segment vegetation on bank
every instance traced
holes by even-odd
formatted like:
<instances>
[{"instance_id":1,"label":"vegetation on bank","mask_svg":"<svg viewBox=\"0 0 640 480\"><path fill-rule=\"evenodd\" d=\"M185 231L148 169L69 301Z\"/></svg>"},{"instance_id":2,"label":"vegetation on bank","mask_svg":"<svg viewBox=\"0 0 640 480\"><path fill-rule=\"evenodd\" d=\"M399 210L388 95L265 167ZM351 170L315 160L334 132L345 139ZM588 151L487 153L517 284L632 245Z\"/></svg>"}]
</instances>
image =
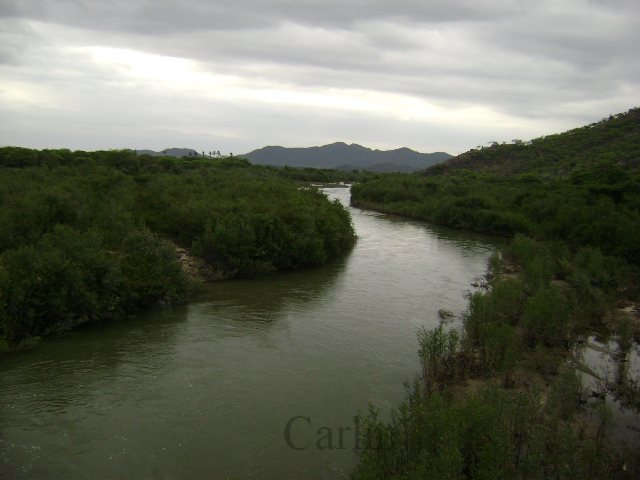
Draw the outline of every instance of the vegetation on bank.
<instances>
[{"instance_id":1,"label":"vegetation on bank","mask_svg":"<svg viewBox=\"0 0 640 480\"><path fill-rule=\"evenodd\" d=\"M634 334L640 333L630 317L616 311L616 302L637 302L640 259L640 112L636 109L594 125L527 143L500 145L474 151L417 175L379 175L352 188L353 204L455 227L514 236L510 245L492 259L484 291L472 293L461 331L445 326L419 333L422 376L409 390L406 401L393 412L391 422L381 422L375 409L366 417L363 438L369 443L353 476L358 479L469 478L637 478L640 473L639 441L623 446L607 436L608 418L604 390L615 396L626 407L640 412L638 379L629 378L627 364ZM575 351L595 331L610 335L618 341L615 356L619 365L615 380L605 379L601 392L588 392L581 387L575 368Z\"/></svg>"},{"instance_id":2,"label":"vegetation on bank","mask_svg":"<svg viewBox=\"0 0 640 480\"><path fill-rule=\"evenodd\" d=\"M348 184L361 182L375 174L364 170L351 170L323 169L307 167L303 168L299 168L286 166L282 167L264 166L264 168L282 177L296 181L306 183L312 183L325 185L340 184Z\"/></svg>"},{"instance_id":3,"label":"vegetation on bank","mask_svg":"<svg viewBox=\"0 0 640 480\"><path fill-rule=\"evenodd\" d=\"M418 174L401 174L377 175L364 179L352 188L353 205L406 216L456 228L508 236L520 233L540 239L562 239L571 249L588 245L599 249L609 255L635 262L640 258L640 109L636 109L597 124L525 143L498 145L468 153Z\"/></svg>"},{"instance_id":4,"label":"vegetation on bank","mask_svg":"<svg viewBox=\"0 0 640 480\"><path fill-rule=\"evenodd\" d=\"M186 298L190 285L175 248L180 247L203 259L224 277L249 276L257 273L302 268L321 264L350 248L355 238L349 214L338 202L330 202L320 191L285 178L273 169L256 167L241 159L173 158L138 156L132 151L72 152L68 150L36 150L14 147L0 148L0 328L0 342L14 344L30 336L43 336L89 321L116 319L151 305L173 303Z\"/></svg>"},{"instance_id":5,"label":"vegetation on bank","mask_svg":"<svg viewBox=\"0 0 640 480\"><path fill-rule=\"evenodd\" d=\"M609 440L607 429L610 420L605 405L605 390L615 391L621 403L632 409L640 409L636 390L628 397L617 386L633 385L633 379L618 375L615 385L602 385L603 390L595 392L583 389L572 365L574 351L584 339L585 332L598 324L608 305L607 296L616 294L612 284L601 289L594 286L592 263L583 261L594 252L579 252L572 257L573 262L558 261L552 246L518 235L506 251L493 257L485 290L471 294L462 332L444 323L434 330L422 330L418 337L422 375L410 388L407 398L393 413L391 422L381 421L377 410L371 409L362 422L363 449L361 459L353 475L354 479L463 479L552 478L635 479L640 472L640 451L637 444L621 445ZM618 337L619 365L622 373L632 345Z\"/></svg>"}]
</instances>

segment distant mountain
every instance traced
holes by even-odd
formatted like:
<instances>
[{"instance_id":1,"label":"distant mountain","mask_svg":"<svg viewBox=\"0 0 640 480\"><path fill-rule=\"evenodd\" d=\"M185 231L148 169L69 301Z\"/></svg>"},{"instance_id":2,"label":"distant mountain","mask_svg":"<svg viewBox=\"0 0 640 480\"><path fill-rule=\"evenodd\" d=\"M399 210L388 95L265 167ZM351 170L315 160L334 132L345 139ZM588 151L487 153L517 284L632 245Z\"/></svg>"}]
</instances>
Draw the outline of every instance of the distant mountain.
<instances>
[{"instance_id":1,"label":"distant mountain","mask_svg":"<svg viewBox=\"0 0 640 480\"><path fill-rule=\"evenodd\" d=\"M337 142L332 144L318 147L298 148L287 148L279 146L269 146L241 155L252 163L264 165L321 168L331 168L345 170L359 169L383 172L400 171L407 172L421 170L451 158L449 154L443 152L429 153L420 153L407 148L402 148L386 151L374 150L355 144L348 145L342 142Z\"/></svg>"},{"instance_id":2,"label":"distant mountain","mask_svg":"<svg viewBox=\"0 0 640 480\"><path fill-rule=\"evenodd\" d=\"M200 153L192 149L186 148L169 148L158 152L151 150L136 150L137 155L162 156L174 157L179 158L187 156L203 156Z\"/></svg>"}]
</instances>

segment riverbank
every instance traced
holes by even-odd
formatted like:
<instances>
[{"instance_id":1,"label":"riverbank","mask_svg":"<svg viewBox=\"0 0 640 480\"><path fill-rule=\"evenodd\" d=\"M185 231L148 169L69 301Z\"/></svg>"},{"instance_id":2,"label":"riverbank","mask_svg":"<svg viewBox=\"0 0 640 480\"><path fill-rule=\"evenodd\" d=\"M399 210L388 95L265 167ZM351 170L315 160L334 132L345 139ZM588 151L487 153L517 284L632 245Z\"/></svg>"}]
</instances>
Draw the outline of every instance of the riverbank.
<instances>
[{"instance_id":1,"label":"riverbank","mask_svg":"<svg viewBox=\"0 0 640 480\"><path fill-rule=\"evenodd\" d=\"M203 285L202 292L183 305L148 310L125 320L84 326L59 337L47 339L36 349L4 356L0 364L1 417L0 426L0 476L11 478L116 478L164 476L170 478L249 478L295 480L302 478L348 478L355 462L353 431L344 431L344 449L317 449L317 428L331 428L336 448L339 427L353 428L353 419L369 402L385 410L404 399L403 381L410 381L418 370L416 328L436 326L440 308L459 316L466 308L465 292L484 274L488 257L497 248L492 239L350 208L358 240L350 252L318 267ZM284 440L286 422L299 414L310 418L311 425L295 422L303 429L292 431L293 445L310 447L294 451ZM343 188L326 191L330 197L349 205L349 190Z\"/></svg>"},{"instance_id":2,"label":"riverbank","mask_svg":"<svg viewBox=\"0 0 640 480\"><path fill-rule=\"evenodd\" d=\"M353 247L355 236L349 213L340 205L328 201L317 188L300 189L297 181L284 179L274 170L254 166L238 158L202 159L137 156L133 151L81 152L4 147L0 149L0 188L3 193L0 239L0 340L6 346L19 345L26 339L53 335L85 323L113 321L159 304L168 305L184 302L190 291L189 272L212 278L241 278L267 272L293 270L321 265Z\"/></svg>"},{"instance_id":3,"label":"riverbank","mask_svg":"<svg viewBox=\"0 0 640 480\"><path fill-rule=\"evenodd\" d=\"M422 330L419 335L422 376L413 385L407 398L394 412L390 423L381 422L375 409L366 417L363 438L370 442L354 474L355 479L401 478L565 478L562 471L587 478L636 478L640 472L640 454L637 435L628 431L640 427L637 358L629 369L633 340L617 331L611 332L616 349L608 352L617 367L614 379L608 371L602 378L586 364L576 360L577 349L585 343L584 309L580 308L586 293L578 283L559 280L557 271L540 269L539 259L545 247L526 238L517 238L504 254L492 258L486 280L486 290L471 295L462 330L442 324L434 330ZM615 407L626 413L611 416L610 409ZM583 386L585 372L593 379Z\"/></svg>"},{"instance_id":4,"label":"riverbank","mask_svg":"<svg viewBox=\"0 0 640 480\"><path fill-rule=\"evenodd\" d=\"M640 440L636 434L621 448L611 418L625 417L637 434L638 424L640 372L637 368L637 317L624 309L640 303L640 205L636 196L640 183L636 149L639 137L638 108L582 128L525 142L474 150L415 175L395 174L366 179L352 188L353 204L457 228L503 235L514 239L502 258L493 261L487 293L470 296L469 310L458 338L442 332L424 332L421 338L432 347L421 360L426 371L436 370L454 378L467 368L480 377L483 393L457 396L445 385L431 393L427 374L399 409L397 419L388 425L372 420L373 427L386 437L404 438L406 442L393 444L390 454L365 453L362 464L363 478L446 476L468 478L567 478L569 474L591 478L636 478L640 473ZM452 433L441 445L424 424L425 410L438 409L452 422ZM599 345L613 373L597 371L591 354ZM543 378L546 388L521 391L516 379L522 377L535 386ZM477 430L487 430L498 439L494 445L477 435ZM515 272L500 276L500 263L506 258ZM486 409L474 409L479 401Z\"/></svg>"}]
</instances>

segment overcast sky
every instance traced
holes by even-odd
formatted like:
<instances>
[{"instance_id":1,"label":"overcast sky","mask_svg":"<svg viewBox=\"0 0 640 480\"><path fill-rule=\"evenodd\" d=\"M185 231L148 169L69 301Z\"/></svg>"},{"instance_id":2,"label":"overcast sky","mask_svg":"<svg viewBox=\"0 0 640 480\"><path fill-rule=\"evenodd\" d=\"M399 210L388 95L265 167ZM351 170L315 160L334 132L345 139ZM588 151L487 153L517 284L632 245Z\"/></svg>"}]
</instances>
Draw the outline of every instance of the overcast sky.
<instances>
[{"instance_id":1,"label":"overcast sky","mask_svg":"<svg viewBox=\"0 0 640 480\"><path fill-rule=\"evenodd\" d=\"M193 0L0 0L0 145L81 149L194 147L200 150L242 153L267 145L310 146L342 141L383 149L409 147L422 152L443 151L455 154L494 140L528 139L586 124L640 105L640 0L493 0L239 1Z\"/></svg>"}]
</instances>

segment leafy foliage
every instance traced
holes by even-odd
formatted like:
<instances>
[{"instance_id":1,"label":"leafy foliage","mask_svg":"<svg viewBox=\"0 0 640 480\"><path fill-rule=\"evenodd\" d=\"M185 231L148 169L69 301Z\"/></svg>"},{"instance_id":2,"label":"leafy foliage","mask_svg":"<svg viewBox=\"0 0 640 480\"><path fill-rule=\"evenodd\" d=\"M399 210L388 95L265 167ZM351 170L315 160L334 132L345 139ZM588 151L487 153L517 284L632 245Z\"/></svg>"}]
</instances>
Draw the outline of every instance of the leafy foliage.
<instances>
[{"instance_id":1,"label":"leafy foliage","mask_svg":"<svg viewBox=\"0 0 640 480\"><path fill-rule=\"evenodd\" d=\"M351 190L354 205L421 219L445 225L513 237L509 246L491 259L487 290L471 293L461 340L440 328L418 333L423 374L387 424L372 409L365 418L365 435L376 448L364 449L354 479L473 478L637 478L640 468L640 451L609 443L604 434L604 419L598 427L578 416L587 404L574 371L566 367L566 358L574 340L600 323L616 297L637 295L640 258L640 109L635 109L593 125L536 140L474 150L417 175L377 175L363 180ZM464 389L464 380L482 379L482 389ZM630 331L617 335L628 348Z\"/></svg>"},{"instance_id":2,"label":"leafy foliage","mask_svg":"<svg viewBox=\"0 0 640 480\"><path fill-rule=\"evenodd\" d=\"M502 177L507 176L519 177L522 181L534 183L542 178L547 179L562 177L568 178L577 183L600 185L604 183L618 187L605 189L608 193L623 194L629 192L633 187L624 182L629 181L628 169L638 169L640 156L640 108L633 108L626 112L610 116L597 122L562 133L542 137L526 142L516 140L509 144L500 144L493 142L488 146L480 146L441 164L436 165L425 171L425 175L434 175L447 174L464 169L470 169L475 175L490 174Z\"/></svg>"},{"instance_id":3,"label":"leafy foliage","mask_svg":"<svg viewBox=\"0 0 640 480\"><path fill-rule=\"evenodd\" d=\"M205 159L137 156L133 151L72 152L68 150L34 150L15 147L0 147L0 338L15 343L28 336L44 335L88 321L109 320L151 305L178 302L186 296L189 286L176 252L176 244L200 256L226 276L247 276L262 272L300 268L318 265L348 249L355 241L349 213L337 202L331 202L316 188L302 188L275 169L251 166L246 160L235 158Z\"/></svg>"},{"instance_id":4,"label":"leafy foliage","mask_svg":"<svg viewBox=\"0 0 640 480\"><path fill-rule=\"evenodd\" d=\"M421 175L410 174L380 175L365 179L351 190L354 205L425 220L452 227L508 236L518 233L545 240L560 239L572 250L588 246L635 263L640 259L640 129L640 110L636 109L601 123L519 145L501 145L470 152L427 170Z\"/></svg>"}]
</instances>

